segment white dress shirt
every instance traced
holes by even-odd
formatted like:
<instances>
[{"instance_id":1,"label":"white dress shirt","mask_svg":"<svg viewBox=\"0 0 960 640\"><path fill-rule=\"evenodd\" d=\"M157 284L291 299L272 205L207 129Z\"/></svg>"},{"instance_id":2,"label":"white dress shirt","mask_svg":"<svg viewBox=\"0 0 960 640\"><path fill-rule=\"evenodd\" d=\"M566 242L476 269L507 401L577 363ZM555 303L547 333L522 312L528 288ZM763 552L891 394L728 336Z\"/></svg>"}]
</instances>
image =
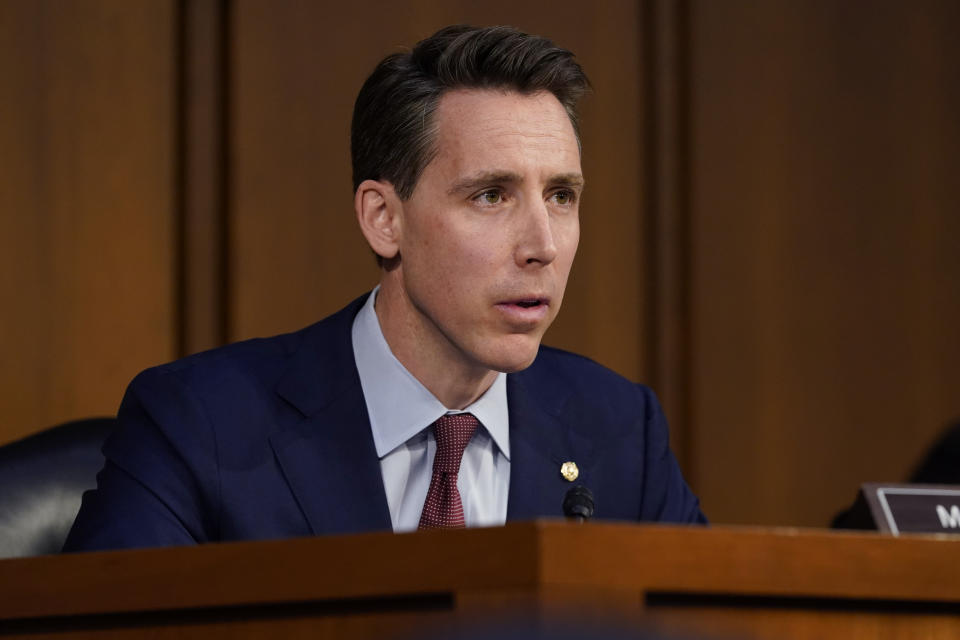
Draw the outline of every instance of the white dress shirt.
<instances>
[{"instance_id":1,"label":"white dress shirt","mask_svg":"<svg viewBox=\"0 0 960 640\"><path fill-rule=\"evenodd\" d=\"M394 532L416 531L429 487L436 447L433 431L427 428L443 414L469 412L482 423L464 452L458 479L466 526L492 526L505 524L510 473L509 426L506 391L506 374L500 373L487 391L472 404L461 411L448 409L407 370L392 353L383 335L374 307L379 286L371 294L355 319L352 328L353 351L369 416Z\"/></svg>"}]
</instances>

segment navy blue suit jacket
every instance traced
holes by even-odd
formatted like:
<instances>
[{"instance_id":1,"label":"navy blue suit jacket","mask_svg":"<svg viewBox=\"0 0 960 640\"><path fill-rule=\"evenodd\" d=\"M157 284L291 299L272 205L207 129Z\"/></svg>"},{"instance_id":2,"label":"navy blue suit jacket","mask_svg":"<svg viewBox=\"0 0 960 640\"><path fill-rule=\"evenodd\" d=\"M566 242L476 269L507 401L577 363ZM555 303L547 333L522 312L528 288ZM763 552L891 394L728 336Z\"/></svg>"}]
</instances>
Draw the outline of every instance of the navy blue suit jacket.
<instances>
[{"instance_id":1,"label":"navy blue suit jacket","mask_svg":"<svg viewBox=\"0 0 960 640\"><path fill-rule=\"evenodd\" d=\"M87 493L64 550L101 549L189 544L197 542L276 538L392 529L380 469L351 345L351 326L365 295L343 310L299 332L235 344L147 370L132 381L119 411L119 428L104 445L106 460L96 489ZM597 518L633 521L705 522L696 499L687 486L668 445L667 426L653 393L582 357L542 346L532 367L507 377L511 456L508 520L562 515L561 503L570 485L559 473L563 461L575 461L580 470L579 482L594 491Z\"/></svg>"}]
</instances>

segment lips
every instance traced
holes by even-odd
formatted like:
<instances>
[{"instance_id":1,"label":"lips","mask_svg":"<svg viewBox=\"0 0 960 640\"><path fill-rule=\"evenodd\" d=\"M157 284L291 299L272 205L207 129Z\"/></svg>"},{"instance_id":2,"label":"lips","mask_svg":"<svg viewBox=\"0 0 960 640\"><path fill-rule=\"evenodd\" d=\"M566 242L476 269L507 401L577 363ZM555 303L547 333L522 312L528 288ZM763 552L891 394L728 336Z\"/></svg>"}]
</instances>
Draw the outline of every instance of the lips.
<instances>
[{"instance_id":1,"label":"lips","mask_svg":"<svg viewBox=\"0 0 960 640\"><path fill-rule=\"evenodd\" d=\"M534 296L524 296L513 299L503 301L496 304L496 308L504 314L509 322L521 326L535 325L542 321L548 314L550 300L546 297Z\"/></svg>"},{"instance_id":2,"label":"lips","mask_svg":"<svg viewBox=\"0 0 960 640\"><path fill-rule=\"evenodd\" d=\"M537 306L543 303L538 299L532 299L530 300L524 300L516 301L514 304L524 308L529 308Z\"/></svg>"},{"instance_id":3,"label":"lips","mask_svg":"<svg viewBox=\"0 0 960 640\"><path fill-rule=\"evenodd\" d=\"M502 305L517 306L523 308L533 308L539 306L548 306L551 300L545 296L533 294L534 295L528 295L518 296L514 298L500 301L497 305Z\"/></svg>"}]
</instances>

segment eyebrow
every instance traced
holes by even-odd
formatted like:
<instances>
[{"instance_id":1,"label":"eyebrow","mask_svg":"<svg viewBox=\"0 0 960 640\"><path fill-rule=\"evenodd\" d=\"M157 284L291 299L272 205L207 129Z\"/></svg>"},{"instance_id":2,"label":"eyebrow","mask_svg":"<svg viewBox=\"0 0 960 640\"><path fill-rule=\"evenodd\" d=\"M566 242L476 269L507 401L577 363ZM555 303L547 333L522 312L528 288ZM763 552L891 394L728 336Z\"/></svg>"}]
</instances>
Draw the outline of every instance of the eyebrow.
<instances>
[{"instance_id":1,"label":"eyebrow","mask_svg":"<svg viewBox=\"0 0 960 640\"><path fill-rule=\"evenodd\" d=\"M454 183L448 191L448 194L452 195L460 192L471 191L490 184L517 183L522 182L522 177L517 173L506 171L484 171L464 178Z\"/></svg>"},{"instance_id":2,"label":"eyebrow","mask_svg":"<svg viewBox=\"0 0 960 640\"><path fill-rule=\"evenodd\" d=\"M568 173L564 174L559 174L551 177L548 181L549 184L578 188L583 188L585 184L583 176L579 173Z\"/></svg>"},{"instance_id":3,"label":"eyebrow","mask_svg":"<svg viewBox=\"0 0 960 640\"><path fill-rule=\"evenodd\" d=\"M456 181L448 191L450 195L466 191L470 191L493 184L518 183L524 181L520 174L508 171L484 171ZM564 186L578 188L582 188L584 184L583 176L577 172L553 175L546 182L554 186Z\"/></svg>"}]
</instances>

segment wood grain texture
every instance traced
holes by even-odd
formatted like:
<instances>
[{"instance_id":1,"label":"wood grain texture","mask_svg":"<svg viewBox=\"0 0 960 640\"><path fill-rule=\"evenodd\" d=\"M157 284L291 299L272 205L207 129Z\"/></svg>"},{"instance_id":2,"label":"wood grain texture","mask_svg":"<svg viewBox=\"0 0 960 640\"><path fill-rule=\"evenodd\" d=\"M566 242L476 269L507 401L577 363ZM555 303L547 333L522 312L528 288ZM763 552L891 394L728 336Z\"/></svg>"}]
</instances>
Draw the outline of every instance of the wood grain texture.
<instances>
[{"instance_id":1,"label":"wood grain texture","mask_svg":"<svg viewBox=\"0 0 960 640\"><path fill-rule=\"evenodd\" d=\"M508 24L548 36L576 53L594 83L596 93L585 100L583 117L584 169L588 185L581 211L582 241L560 317L545 341L589 355L632 379L641 377L642 300L644 295L640 185L639 9L634 2L618 1L588 7L579 2L428 2L343 4L269 3L239 0L235 6L233 136L233 200L231 337L237 339L299 328L330 313L377 283L378 271L353 218L348 129L353 102L360 85L379 60L451 23Z\"/></svg>"},{"instance_id":2,"label":"wood grain texture","mask_svg":"<svg viewBox=\"0 0 960 640\"><path fill-rule=\"evenodd\" d=\"M681 0L649 0L644 2L641 34L643 51L644 129L642 148L644 155L644 220L647 231L645 260L648 291L644 305L649 325L644 333L644 361L649 372L649 384L656 390L664 412L670 422L671 445L687 475L688 483L697 484L689 461L691 429L690 410L690 273L691 267L689 213L689 65L687 60L689 49L687 3Z\"/></svg>"},{"instance_id":3,"label":"wood grain texture","mask_svg":"<svg viewBox=\"0 0 960 640\"><path fill-rule=\"evenodd\" d=\"M715 522L826 525L835 511L850 503L860 482L902 480L941 427L960 414L960 337L960 221L956 204L960 198L960 44L951 28L960 20L960 4L930 0L923 2L691 2L692 371L693 467L705 510Z\"/></svg>"},{"instance_id":4,"label":"wood grain texture","mask_svg":"<svg viewBox=\"0 0 960 640\"><path fill-rule=\"evenodd\" d=\"M0 364L0 443L68 419L114 413L127 381L142 367L173 357L172 228L172 1L128 3L123 0L0 2L0 194L0 335L4 336Z\"/></svg>"},{"instance_id":5,"label":"wood grain texture","mask_svg":"<svg viewBox=\"0 0 960 640\"><path fill-rule=\"evenodd\" d=\"M362 80L380 58L452 22L506 23L549 36L576 52L596 87L583 105L585 191L581 244L562 313L545 342L583 353L635 380L660 379L669 412L683 428L680 456L714 522L822 525L868 480L900 480L943 424L960 415L960 256L957 176L960 172L960 46L951 29L960 19L958 4L947 0L904 2L621 0L590 5L577 2L312 2L36 1L0 1L0 323L0 443L74 417L113 413L126 383L139 369L218 342L295 329L321 318L375 284L378 272L353 219L348 136L351 105ZM686 15L688 30L651 18L650 7ZM650 226L669 208L678 227ZM177 41L193 48L180 68Z\"/></svg>"},{"instance_id":6,"label":"wood grain texture","mask_svg":"<svg viewBox=\"0 0 960 640\"><path fill-rule=\"evenodd\" d=\"M56 616L116 614L114 618L72 618L78 632L111 628L123 638L155 628L160 637L252 637L272 629L272 637L342 637L346 628L357 637L380 637L391 628L376 620L382 610L396 624L404 611L420 623L449 620L452 614L500 619L510 610L557 618L559 607L574 605L608 625L615 614L635 623L659 621L669 628L734 628L753 637L800 638L814 629L820 638L868 637L881 627L888 638L944 638L960 629L960 587L954 577L960 550L957 541L918 536L890 537L791 530L643 526L603 523L575 525L559 521L538 521L497 528L406 534L370 534L0 560L0 625L18 623L25 632ZM671 603L669 595L681 595L686 604Z\"/></svg>"},{"instance_id":7,"label":"wood grain texture","mask_svg":"<svg viewBox=\"0 0 960 640\"><path fill-rule=\"evenodd\" d=\"M824 639L833 638L847 640L892 640L912 638L927 640L952 640L958 632L957 616L933 613L885 612L874 611L863 613L830 610L824 611L797 610L783 607L767 606L707 610L691 615L690 608L684 607L658 609L650 614L650 618L657 626L688 634L695 638L735 638L747 640L806 640L812 638Z\"/></svg>"},{"instance_id":8,"label":"wood grain texture","mask_svg":"<svg viewBox=\"0 0 960 640\"><path fill-rule=\"evenodd\" d=\"M185 355L223 345L227 340L227 290L228 184L230 169L227 156L228 114L228 26L227 3L220 0L193 0L181 4L178 24L178 112L177 189L178 227L177 250L178 254L177 307L179 322L177 333L179 355Z\"/></svg>"}]
</instances>

